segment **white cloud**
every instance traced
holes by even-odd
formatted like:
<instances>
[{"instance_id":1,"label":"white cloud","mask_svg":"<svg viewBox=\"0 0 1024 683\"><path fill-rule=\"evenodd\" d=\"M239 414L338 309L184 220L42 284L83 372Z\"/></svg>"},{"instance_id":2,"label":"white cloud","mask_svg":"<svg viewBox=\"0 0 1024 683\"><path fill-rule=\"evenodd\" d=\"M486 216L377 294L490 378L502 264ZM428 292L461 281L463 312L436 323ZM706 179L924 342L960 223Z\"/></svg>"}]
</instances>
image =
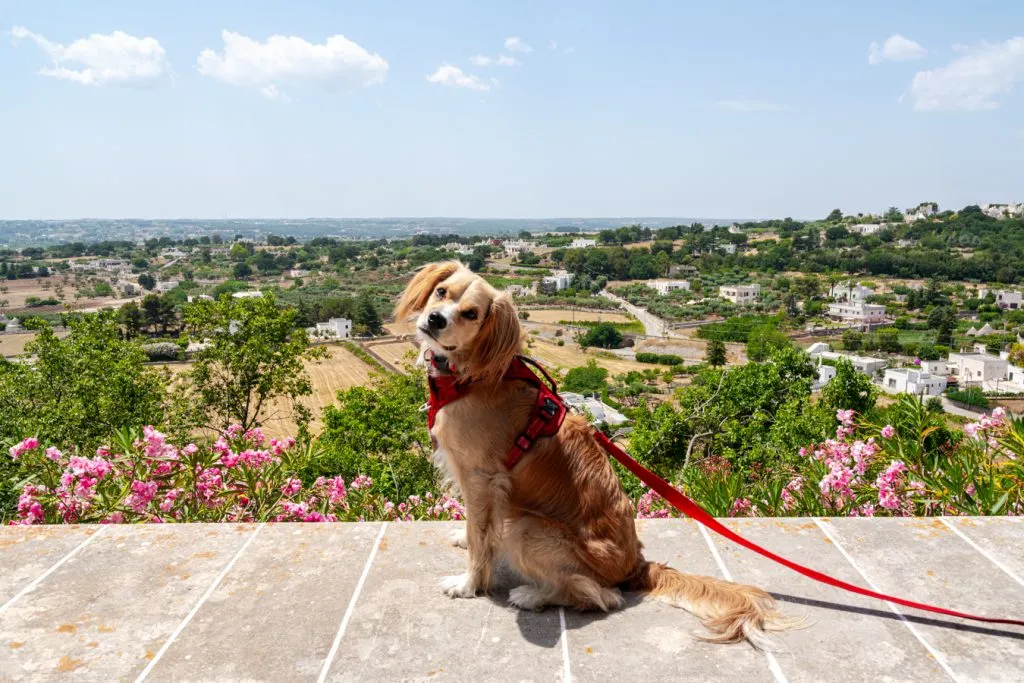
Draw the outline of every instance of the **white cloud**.
<instances>
[{"instance_id":1,"label":"white cloud","mask_svg":"<svg viewBox=\"0 0 1024 683\"><path fill-rule=\"evenodd\" d=\"M576 51L574 47L568 47L562 51L566 54L571 54L576 52L574 51Z\"/></svg>"},{"instance_id":2,"label":"white cloud","mask_svg":"<svg viewBox=\"0 0 1024 683\"><path fill-rule=\"evenodd\" d=\"M533 51L532 47L517 36L506 38L504 45L504 48L512 52L529 53Z\"/></svg>"},{"instance_id":3,"label":"white cloud","mask_svg":"<svg viewBox=\"0 0 1024 683\"><path fill-rule=\"evenodd\" d=\"M758 100L723 100L716 103L719 108L733 111L744 112L773 111L790 111L789 107L766 101Z\"/></svg>"},{"instance_id":4,"label":"white cloud","mask_svg":"<svg viewBox=\"0 0 1024 683\"><path fill-rule=\"evenodd\" d=\"M221 34L224 44L222 54L210 49L203 50L197 60L197 68L201 74L229 84L255 89L270 99L288 100L279 87L300 84L311 84L330 89L345 86L369 86L385 82L389 67L388 62L378 54L371 52L340 34L328 37L324 43L313 44L300 37L273 35L263 43L225 29Z\"/></svg>"},{"instance_id":5,"label":"white cloud","mask_svg":"<svg viewBox=\"0 0 1024 683\"><path fill-rule=\"evenodd\" d=\"M95 34L77 40L66 46L52 42L43 36L32 32L24 27L16 26L10 32L15 40L30 39L48 55L53 63L52 67L39 70L41 75L93 86L114 85L138 86L154 83L170 73L165 50L154 37L138 38L120 31L115 31L109 35Z\"/></svg>"},{"instance_id":6,"label":"white cloud","mask_svg":"<svg viewBox=\"0 0 1024 683\"><path fill-rule=\"evenodd\" d=\"M885 61L908 61L922 58L927 55L928 51L918 43L899 34L893 34L882 44L873 41L869 46L868 63L875 66Z\"/></svg>"},{"instance_id":7,"label":"white cloud","mask_svg":"<svg viewBox=\"0 0 1024 683\"><path fill-rule=\"evenodd\" d=\"M435 83L446 87L461 88L480 91L488 91L491 87L488 83L481 81L477 76L465 74L460 68L447 64L441 66L432 74L425 78L430 82Z\"/></svg>"},{"instance_id":8,"label":"white cloud","mask_svg":"<svg viewBox=\"0 0 1024 683\"><path fill-rule=\"evenodd\" d=\"M518 66L523 65L521 61L513 57L506 55L499 55L496 59L481 55L470 57L470 61L474 66L485 67L493 65L510 67L511 66Z\"/></svg>"},{"instance_id":9,"label":"white cloud","mask_svg":"<svg viewBox=\"0 0 1024 683\"><path fill-rule=\"evenodd\" d=\"M555 40L550 40L549 43L549 49L552 50L557 50L558 46L558 42Z\"/></svg>"},{"instance_id":10,"label":"white cloud","mask_svg":"<svg viewBox=\"0 0 1024 683\"><path fill-rule=\"evenodd\" d=\"M999 107L997 96L1011 92L1018 82L1024 79L1024 37L1015 37L1001 43L984 43L976 47L963 49L962 54L944 67L919 72L914 76L909 92L916 110L987 110Z\"/></svg>"}]
</instances>

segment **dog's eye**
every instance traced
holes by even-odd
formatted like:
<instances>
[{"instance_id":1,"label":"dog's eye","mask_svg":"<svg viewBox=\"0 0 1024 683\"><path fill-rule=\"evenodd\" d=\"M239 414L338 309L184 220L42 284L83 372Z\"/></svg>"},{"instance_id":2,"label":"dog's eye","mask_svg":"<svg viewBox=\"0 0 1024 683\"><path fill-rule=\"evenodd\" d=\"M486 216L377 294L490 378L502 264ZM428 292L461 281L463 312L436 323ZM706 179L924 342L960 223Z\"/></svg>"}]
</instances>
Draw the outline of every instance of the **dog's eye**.
<instances>
[{"instance_id":1,"label":"dog's eye","mask_svg":"<svg viewBox=\"0 0 1024 683\"><path fill-rule=\"evenodd\" d=\"M477 320L477 312L473 309L469 309L461 313L462 317L468 320Z\"/></svg>"},{"instance_id":2,"label":"dog's eye","mask_svg":"<svg viewBox=\"0 0 1024 683\"><path fill-rule=\"evenodd\" d=\"M437 298L442 299L444 298L447 292L446 288L441 287L437 287L436 292L435 291Z\"/></svg>"}]
</instances>

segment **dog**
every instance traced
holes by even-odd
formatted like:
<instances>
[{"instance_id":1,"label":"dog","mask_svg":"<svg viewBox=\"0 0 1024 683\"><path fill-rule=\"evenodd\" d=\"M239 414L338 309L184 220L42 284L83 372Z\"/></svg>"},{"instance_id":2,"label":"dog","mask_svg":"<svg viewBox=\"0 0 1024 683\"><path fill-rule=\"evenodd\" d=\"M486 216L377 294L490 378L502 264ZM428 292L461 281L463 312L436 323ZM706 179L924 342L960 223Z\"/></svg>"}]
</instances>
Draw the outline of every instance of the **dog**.
<instances>
[{"instance_id":1,"label":"dog","mask_svg":"<svg viewBox=\"0 0 1024 683\"><path fill-rule=\"evenodd\" d=\"M401 296L394 312L397 320L415 320L422 353L432 354L430 373L455 373L471 386L468 396L447 405L438 413L431 433L436 459L460 490L466 507L466 532L454 543L468 549L468 571L442 580L443 591L451 597L471 598L492 588L495 567L504 554L513 570L528 582L509 591L509 603L521 609L539 610L550 604L583 610L610 610L623 606L622 590L643 592L695 614L710 632L701 639L725 643L747 640L758 649L772 644L766 632L787 627L770 594L758 588L703 576L685 574L663 564L646 561L635 527L635 511L585 417L570 414L555 436L538 439L511 471L505 467L505 455L528 421L537 397L537 388L521 381L502 381L506 370L523 348L523 334L512 300L463 265L455 261L429 264L417 272Z\"/></svg>"}]
</instances>

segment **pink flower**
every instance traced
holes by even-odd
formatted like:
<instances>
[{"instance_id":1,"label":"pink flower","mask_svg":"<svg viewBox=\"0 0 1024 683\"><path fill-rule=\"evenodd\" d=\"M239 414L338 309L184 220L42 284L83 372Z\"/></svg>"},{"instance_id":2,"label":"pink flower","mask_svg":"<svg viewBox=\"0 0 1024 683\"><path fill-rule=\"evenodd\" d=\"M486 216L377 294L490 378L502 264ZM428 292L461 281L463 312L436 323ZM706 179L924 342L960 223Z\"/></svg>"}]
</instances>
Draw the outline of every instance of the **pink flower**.
<instances>
[{"instance_id":1,"label":"pink flower","mask_svg":"<svg viewBox=\"0 0 1024 683\"><path fill-rule=\"evenodd\" d=\"M351 482L351 487L353 490L368 489L372 486L373 482L371 478L370 478L365 475L359 475Z\"/></svg>"},{"instance_id":2,"label":"pink flower","mask_svg":"<svg viewBox=\"0 0 1024 683\"><path fill-rule=\"evenodd\" d=\"M156 482L136 480L131 483L131 493L126 499L125 504L136 512L141 513L152 500L156 494L158 486Z\"/></svg>"},{"instance_id":3,"label":"pink flower","mask_svg":"<svg viewBox=\"0 0 1024 683\"><path fill-rule=\"evenodd\" d=\"M886 424L882 429L880 433L883 438L889 439L895 436L896 431L892 425Z\"/></svg>"},{"instance_id":4,"label":"pink flower","mask_svg":"<svg viewBox=\"0 0 1024 683\"><path fill-rule=\"evenodd\" d=\"M734 517L745 516L750 516L754 513L754 508L750 500L746 498L737 498L730 508L729 515Z\"/></svg>"},{"instance_id":5,"label":"pink flower","mask_svg":"<svg viewBox=\"0 0 1024 683\"><path fill-rule=\"evenodd\" d=\"M162 512L169 512L172 508L174 503L182 492L182 489L175 488L167 492L163 500L160 504L159 507Z\"/></svg>"},{"instance_id":6,"label":"pink flower","mask_svg":"<svg viewBox=\"0 0 1024 683\"><path fill-rule=\"evenodd\" d=\"M836 418L843 426L849 426L853 424L853 420L855 415L855 411L851 409L844 410L840 409L836 411Z\"/></svg>"},{"instance_id":7,"label":"pink flower","mask_svg":"<svg viewBox=\"0 0 1024 683\"><path fill-rule=\"evenodd\" d=\"M55 447L51 446L45 450L45 454L46 458L52 461L56 462L60 461L63 456L63 454L60 450Z\"/></svg>"},{"instance_id":8,"label":"pink flower","mask_svg":"<svg viewBox=\"0 0 1024 683\"><path fill-rule=\"evenodd\" d=\"M301 490L302 484L298 478L289 478L281 488L282 493L286 496L293 496Z\"/></svg>"},{"instance_id":9,"label":"pink flower","mask_svg":"<svg viewBox=\"0 0 1024 683\"><path fill-rule=\"evenodd\" d=\"M28 437L18 444L17 444L9 449L9 453L13 459L17 460L22 455L37 448L39 445L38 439L34 437Z\"/></svg>"}]
</instances>

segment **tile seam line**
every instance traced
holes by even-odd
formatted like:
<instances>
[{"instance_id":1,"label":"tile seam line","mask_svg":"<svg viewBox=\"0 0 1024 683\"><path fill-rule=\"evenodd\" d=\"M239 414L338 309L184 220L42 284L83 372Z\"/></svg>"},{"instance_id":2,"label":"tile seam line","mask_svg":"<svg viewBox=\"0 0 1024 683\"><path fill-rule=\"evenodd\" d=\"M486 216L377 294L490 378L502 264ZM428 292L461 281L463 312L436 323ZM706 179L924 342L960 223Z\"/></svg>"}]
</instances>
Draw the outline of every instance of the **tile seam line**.
<instances>
[{"instance_id":1,"label":"tile seam line","mask_svg":"<svg viewBox=\"0 0 1024 683\"><path fill-rule=\"evenodd\" d=\"M320 673L317 679L318 683L324 682L346 632L357 602L388 526L388 522L384 521L381 526L354 590L328 653L324 660Z\"/></svg>"},{"instance_id":2,"label":"tile seam line","mask_svg":"<svg viewBox=\"0 0 1024 683\"><path fill-rule=\"evenodd\" d=\"M918 641L936 661L950 678L958 683L963 683L952 669L941 652L931 645L895 604L888 601L883 601L890 609L910 631ZM815 523L826 537L837 549L874 592L881 592L879 588L840 543L836 535L829 531L824 520L815 518Z\"/></svg>"},{"instance_id":3,"label":"tile seam line","mask_svg":"<svg viewBox=\"0 0 1024 683\"><path fill-rule=\"evenodd\" d=\"M566 621L564 606L559 606L559 615L563 661L563 683L572 683L572 678L568 642L568 631Z\"/></svg>"},{"instance_id":4,"label":"tile seam line","mask_svg":"<svg viewBox=\"0 0 1024 683\"><path fill-rule=\"evenodd\" d=\"M87 546L96 538L101 535L106 531L108 525L100 525L97 530L89 534L89 536L62 557L55 563L0 607L0 615L2 615L21 598L30 593L44 581L45 579Z\"/></svg>"},{"instance_id":5,"label":"tile seam line","mask_svg":"<svg viewBox=\"0 0 1024 683\"><path fill-rule=\"evenodd\" d=\"M223 568L189 612L164 643L153 658L136 678L134 683L140 683L146 679L163 656L185 629L204 604L213 594L241 556L245 553L251 543L267 523L261 522L255 528L242 545Z\"/></svg>"},{"instance_id":6,"label":"tile seam line","mask_svg":"<svg viewBox=\"0 0 1024 683\"><path fill-rule=\"evenodd\" d=\"M733 582L733 576L726 566L706 528L702 524L696 523L706 543L724 578L728 581ZM763 651L771 673L774 679L778 683L789 683L777 659L772 652Z\"/></svg>"},{"instance_id":7,"label":"tile seam line","mask_svg":"<svg viewBox=\"0 0 1024 683\"><path fill-rule=\"evenodd\" d=\"M960 529L948 517L939 517L940 521L955 534L991 563L1001 570L1021 586L1024 586L1024 580L992 554L977 544L965 533Z\"/></svg>"}]
</instances>

